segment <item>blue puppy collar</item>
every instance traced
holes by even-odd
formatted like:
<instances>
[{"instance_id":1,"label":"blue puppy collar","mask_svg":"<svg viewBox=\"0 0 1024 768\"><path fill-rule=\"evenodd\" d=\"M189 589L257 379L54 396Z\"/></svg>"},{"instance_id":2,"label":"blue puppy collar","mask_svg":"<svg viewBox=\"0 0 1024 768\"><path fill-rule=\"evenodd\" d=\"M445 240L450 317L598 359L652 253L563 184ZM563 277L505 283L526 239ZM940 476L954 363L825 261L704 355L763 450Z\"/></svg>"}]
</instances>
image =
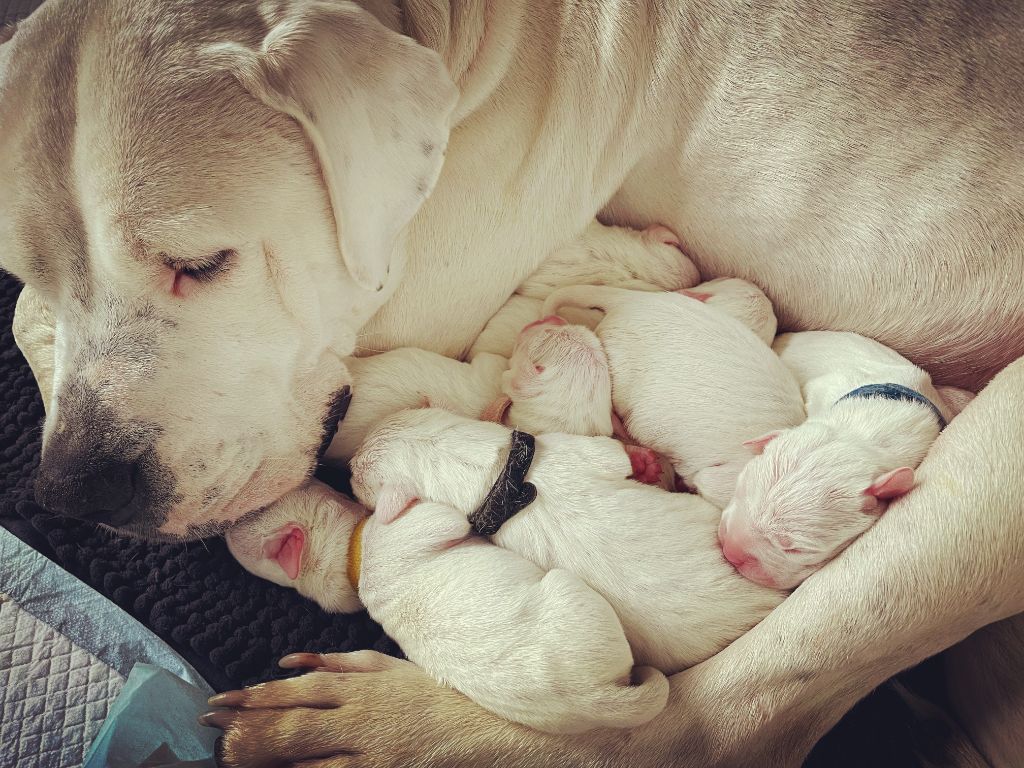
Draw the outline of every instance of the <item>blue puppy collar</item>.
<instances>
[{"instance_id":1,"label":"blue puppy collar","mask_svg":"<svg viewBox=\"0 0 1024 768\"><path fill-rule=\"evenodd\" d=\"M837 403L847 399L862 398L875 398L918 403L926 406L933 412L937 419L941 430L947 426L946 420L936 405L929 399L920 393L910 388L894 383L883 383L866 385L855 389L840 398Z\"/></svg>"}]
</instances>

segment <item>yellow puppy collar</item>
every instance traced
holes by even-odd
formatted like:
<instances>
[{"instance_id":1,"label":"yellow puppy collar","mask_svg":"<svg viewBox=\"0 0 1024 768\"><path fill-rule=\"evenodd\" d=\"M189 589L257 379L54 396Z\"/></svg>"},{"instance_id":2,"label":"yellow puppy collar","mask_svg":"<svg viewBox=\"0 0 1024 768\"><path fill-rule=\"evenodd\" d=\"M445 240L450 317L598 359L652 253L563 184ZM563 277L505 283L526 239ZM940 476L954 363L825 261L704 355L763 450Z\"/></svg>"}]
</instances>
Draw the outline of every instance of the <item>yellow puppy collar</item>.
<instances>
[{"instance_id":1,"label":"yellow puppy collar","mask_svg":"<svg viewBox=\"0 0 1024 768\"><path fill-rule=\"evenodd\" d=\"M355 526L352 532L348 546L347 557L347 566L346 570L348 578L353 588L358 591L362 551L362 535L364 527L368 519L368 516L361 519Z\"/></svg>"}]
</instances>

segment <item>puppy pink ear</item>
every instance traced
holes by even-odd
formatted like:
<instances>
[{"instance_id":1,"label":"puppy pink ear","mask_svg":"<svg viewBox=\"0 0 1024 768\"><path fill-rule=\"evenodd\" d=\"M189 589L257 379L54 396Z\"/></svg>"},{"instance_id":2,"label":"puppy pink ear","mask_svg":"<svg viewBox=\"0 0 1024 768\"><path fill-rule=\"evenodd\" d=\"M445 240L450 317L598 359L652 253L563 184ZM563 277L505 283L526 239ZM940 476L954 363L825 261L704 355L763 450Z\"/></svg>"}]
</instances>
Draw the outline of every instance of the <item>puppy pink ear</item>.
<instances>
[{"instance_id":1,"label":"puppy pink ear","mask_svg":"<svg viewBox=\"0 0 1024 768\"><path fill-rule=\"evenodd\" d=\"M386 525L394 521L413 504L417 501L416 494L404 486L386 483L378 497L374 513L381 523Z\"/></svg>"},{"instance_id":2,"label":"puppy pink ear","mask_svg":"<svg viewBox=\"0 0 1024 768\"><path fill-rule=\"evenodd\" d=\"M749 449L756 455L762 454L766 446L780 434L780 431L774 431L753 439L745 441L742 444Z\"/></svg>"},{"instance_id":3,"label":"puppy pink ear","mask_svg":"<svg viewBox=\"0 0 1024 768\"><path fill-rule=\"evenodd\" d=\"M881 500L887 500L896 498L909 492L914 487L914 470L909 467L901 467L879 476L863 493Z\"/></svg>"},{"instance_id":4,"label":"puppy pink ear","mask_svg":"<svg viewBox=\"0 0 1024 768\"><path fill-rule=\"evenodd\" d=\"M506 417L508 411L512 404L511 398L503 394L487 406L480 415L480 420L488 421L498 423L503 423Z\"/></svg>"},{"instance_id":5,"label":"puppy pink ear","mask_svg":"<svg viewBox=\"0 0 1024 768\"><path fill-rule=\"evenodd\" d=\"M302 527L294 523L290 523L277 530L273 535L264 541L263 552L265 559L276 561L288 578L292 580L297 579L301 566L304 549L306 534Z\"/></svg>"}]
</instances>

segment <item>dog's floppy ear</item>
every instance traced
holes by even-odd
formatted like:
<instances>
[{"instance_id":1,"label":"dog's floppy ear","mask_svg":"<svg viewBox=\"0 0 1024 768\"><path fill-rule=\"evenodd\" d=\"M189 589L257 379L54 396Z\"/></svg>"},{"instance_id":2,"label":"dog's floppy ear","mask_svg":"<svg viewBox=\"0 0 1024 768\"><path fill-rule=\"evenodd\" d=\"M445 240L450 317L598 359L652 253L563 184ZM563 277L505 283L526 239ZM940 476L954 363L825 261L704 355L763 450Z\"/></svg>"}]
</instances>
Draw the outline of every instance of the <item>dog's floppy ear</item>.
<instances>
[{"instance_id":1,"label":"dog's floppy ear","mask_svg":"<svg viewBox=\"0 0 1024 768\"><path fill-rule=\"evenodd\" d=\"M213 53L229 54L229 67L248 91L271 107L292 117L301 125L315 151L332 206L342 256L352 278L361 288L377 291L384 286L399 234L429 195L439 175L448 138L450 117L459 94L437 53L392 30L352 2L291 1L267 19L271 26L258 51L233 44L213 46Z\"/></svg>"}]
</instances>

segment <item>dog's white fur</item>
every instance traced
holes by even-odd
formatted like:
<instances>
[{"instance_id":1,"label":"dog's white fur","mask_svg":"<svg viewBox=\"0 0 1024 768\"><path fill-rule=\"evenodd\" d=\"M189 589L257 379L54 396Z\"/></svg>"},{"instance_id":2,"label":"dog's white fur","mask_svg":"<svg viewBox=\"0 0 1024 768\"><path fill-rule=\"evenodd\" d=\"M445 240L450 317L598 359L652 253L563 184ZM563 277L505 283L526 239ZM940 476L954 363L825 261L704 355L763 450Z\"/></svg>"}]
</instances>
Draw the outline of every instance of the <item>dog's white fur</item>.
<instances>
[{"instance_id":1,"label":"dog's white fur","mask_svg":"<svg viewBox=\"0 0 1024 768\"><path fill-rule=\"evenodd\" d=\"M611 368L613 406L631 437L668 458L681 478L721 509L732 496L737 476L752 456L742 443L764 432L801 424L805 415L798 384L772 350L739 321L692 298L669 292L649 293L602 287L579 286L556 290L545 303L544 314L551 314L566 306L602 309L606 315L596 329Z\"/></svg>"},{"instance_id":2,"label":"dog's white fur","mask_svg":"<svg viewBox=\"0 0 1024 768\"><path fill-rule=\"evenodd\" d=\"M388 26L436 52L446 69L425 92L442 93L449 79L460 89L445 166L436 187L402 239L383 294L362 291L345 272L328 195L303 129L239 87L207 52L207 43L241 42L260 52L264 40L315 19L318 39L290 50L290 63L346 81L363 61L313 61L323 50L346 53L344 16L308 2L220 7L189 0L76 4L50 0L0 50L0 261L42 294L57 319L55 377L58 388L87 369L84 336L103 342L136 321L120 305L146 299L176 324L140 325L170 365L125 378L110 414L114 422L155 421L165 427L157 444L165 465L181 480L181 501L137 530L176 533L235 519L305 475L321 430L309 410L345 378L324 351L349 353L358 327L383 303L360 343L380 349L414 345L457 355L551 249L594 217L639 227L658 221L675 229L705 276L736 274L764 286L785 329L834 328L866 333L933 371L941 382L983 390L940 438L920 467L918 487L834 562L806 582L768 619L714 659L672 679L673 695L664 716L622 738L546 739L503 725L406 666L368 655L343 657L348 674L317 674L251 694L267 707L294 688L322 705L319 709L248 709L235 716L224 743L227 765L282 747L290 757L311 749L372 765L445 764L607 764L797 765L823 731L878 682L991 622L1024 609L1020 560L1024 476L1017 404L1024 393L1024 366L1009 365L1023 350L1024 296L1019 166L1021 6L847 3L810 17L799 4L778 0L754 14L738 3L568 4L400 2L402 14L383 0L364 4ZM150 232L175 255L248 242L239 267L179 302L165 298L170 275L155 261L130 256L110 221L129 234ZM365 39L383 54L366 60L430 70L374 26ZM88 283L101 301L83 304L73 287ZM329 110L311 111L320 123L348 124ZM117 376L124 366L110 358L96 366ZM392 97L362 91L369 105Z\"/></svg>"},{"instance_id":3,"label":"dog's white fur","mask_svg":"<svg viewBox=\"0 0 1024 768\"><path fill-rule=\"evenodd\" d=\"M716 537L720 511L695 495L671 493L627 479L633 469L623 445L613 439L552 433L536 437L536 455L526 479L538 486L537 500L505 522L492 540L546 569L563 568L576 574L608 600L620 618L638 664L652 665L669 674L705 660L752 626L781 601L782 593L745 582L721 556ZM465 516L478 508L503 467L512 430L499 424L471 420L439 409L421 409L397 414L381 423L352 460L352 486L359 500L379 513L390 514L390 498L411 496L451 504Z\"/></svg>"},{"instance_id":4,"label":"dog's white fur","mask_svg":"<svg viewBox=\"0 0 1024 768\"><path fill-rule=\"evenodd\" d=\"M499 383L509 396L508 376L502 376L512 356L512 367L518 368L531 334L523 334L523 327L539 318L544 298L557 287L592 281L628 288L652 290L673 289L693 284L697 270L675 245L674 235L664 227L653 227L641 232L594 223L580 236L560 248L519 288L524 295L514 295L485 327L467 365L425 350L406 348L346 361L355 394L347 413L324 456L327 461L347 461L371 429L386 415L427 402L469 416L478 417L497 397ZM545 386L542 392L535 388L512 395L510 417L528 431L567 431L588 435L590 427L573 419L574 413L585 419L585 404L565 399L561 388ZM602 423L608 422L610 429L610 413L604 415ZM602 386L599 373L594 386Z\"/></svg>"},{"instance_id":5,"label":"dog's white fur","mask_svg":"<svg viewBox=\"0 0 1024 768\"><path fill-rule=\"evenodd\" d=\"M358 595L347 574L347 556L353 529L367 513L356 504L315 481L270 507L254 520L232 527L226 536L231 552L250 572L284 586L292 587L330 612L351 612L364 607L406 654L443 685L449 685L501 717L552 733L576 733L599 727L631 727L647 722L664 708L669 688L664 675L650 667L633 670L633 658L619 621L609 604L576 576L565 570L544 571L517 554L472 535L466 515L440 503L416 503L406 496L389 500L399 510L393 520L371 515L362 532ZM265 547L297 525L302 528L301 566L293 580Z\"/></svg>"}]
</instances>

